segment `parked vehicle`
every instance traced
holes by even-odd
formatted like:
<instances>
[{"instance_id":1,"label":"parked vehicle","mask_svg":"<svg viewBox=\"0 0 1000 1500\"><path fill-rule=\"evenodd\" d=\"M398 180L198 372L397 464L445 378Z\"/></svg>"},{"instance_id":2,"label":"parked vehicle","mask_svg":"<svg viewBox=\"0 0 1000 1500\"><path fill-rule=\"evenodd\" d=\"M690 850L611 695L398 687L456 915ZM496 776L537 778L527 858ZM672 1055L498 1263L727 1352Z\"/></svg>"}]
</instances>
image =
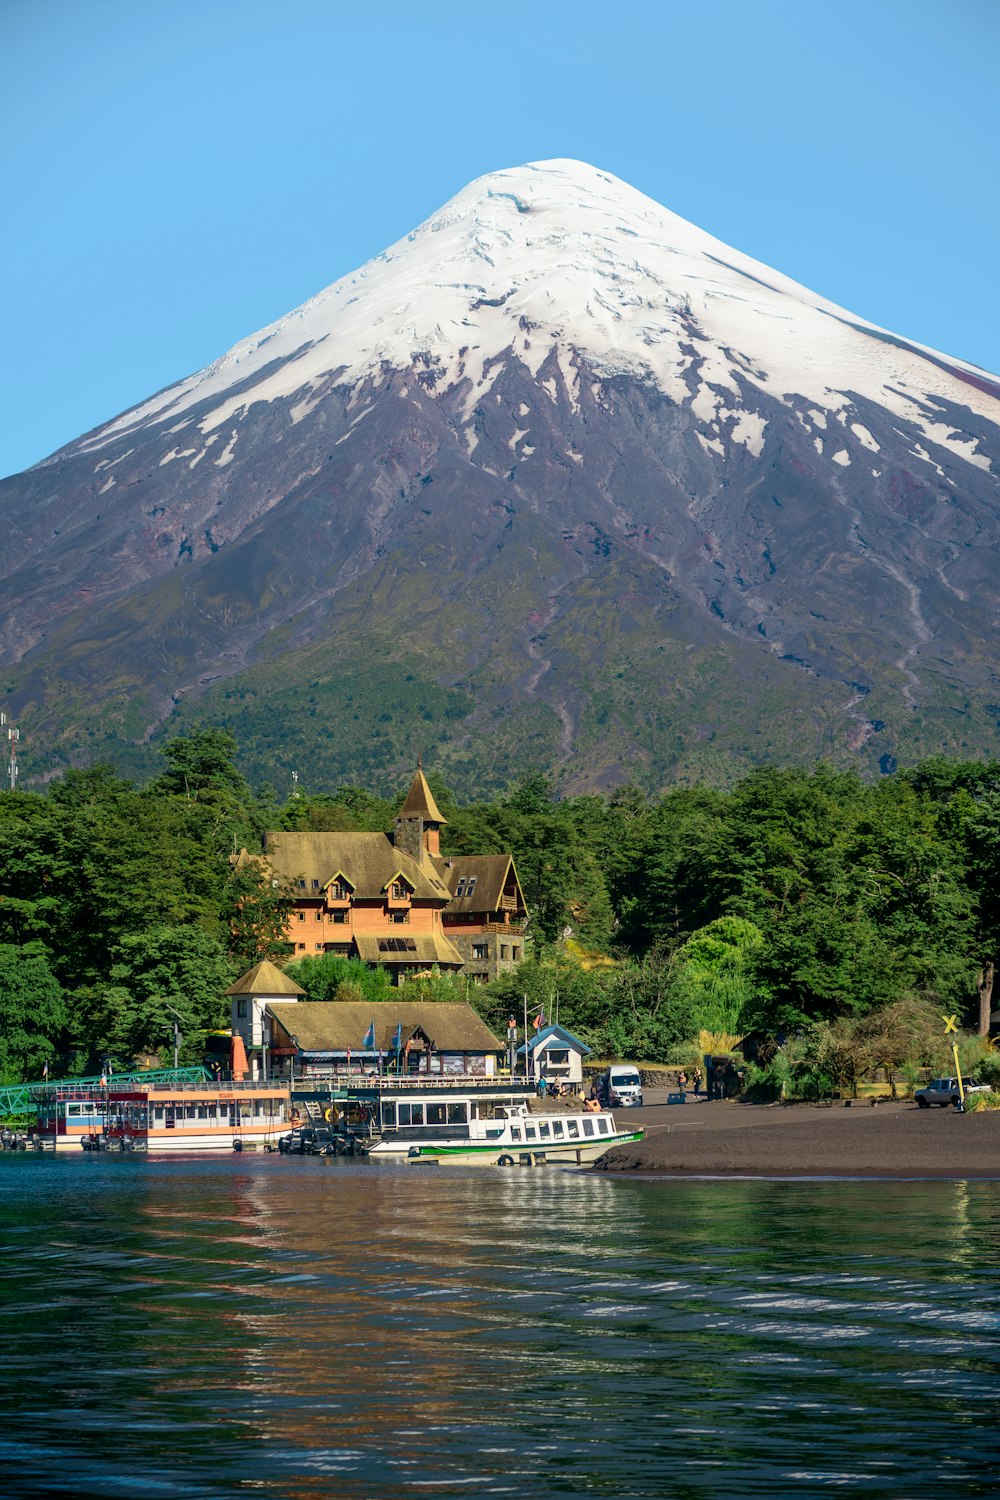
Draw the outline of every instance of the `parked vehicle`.
<instances>
[{"instance_id":1,"label":"parked vehicle","mask_svg":"<svg viewBox=\"0 0 1000 1500\"><path fill-rule=\"evenodd\" d=\"M620 1064L611 1066L599 1079L597 1087L598 1098L605 1108L639 1106L643 1104L642 1082L638 1069L633 1066Z\"/></svg>"},{"instance_id":2,"label":"parked vehicle","mask_svg":"<svg viewBox=\"0 0 1000 1500\"><path fill-rule=\"evenodd\" d=\"M946 1077L931 1080L926 1087L914 1093L914 1099L919 1108L928 1108L934 1105L946 1107L955 1103L960 1097L958 1078ZM988 1089L988 1085L982 1084L973 1079L963 1080L965 1095L975 1092L981 1092Z\"/></svg>"}]
</instances>

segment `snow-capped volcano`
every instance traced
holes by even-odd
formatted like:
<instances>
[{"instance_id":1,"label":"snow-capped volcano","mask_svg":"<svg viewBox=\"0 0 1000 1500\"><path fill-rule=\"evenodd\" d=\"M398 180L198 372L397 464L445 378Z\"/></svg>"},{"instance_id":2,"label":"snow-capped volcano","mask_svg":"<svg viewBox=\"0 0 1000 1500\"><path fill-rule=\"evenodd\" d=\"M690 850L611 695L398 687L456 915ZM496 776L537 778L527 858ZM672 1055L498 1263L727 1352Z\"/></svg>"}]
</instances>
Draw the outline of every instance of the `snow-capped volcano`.
<instances>
[{"instance_id":1,"label":"snow-capped volcano","mask_svg":"<svg viewBox=\"0 0 1000 1500\"><path fill-rule=\"evenodd\" d=\"M941 419L937 400L960 395L976 412L995 415L1000 388L974 367L898 340L715 239L611 175L576 161L550 161L490 174L475 181L404 239L264 330L242 341L213 365L141 405L83 444L90 450L152 421L181 418L197 404L204 413L178 446L178 454L199 462L224 427L256 402L296 397L288 415L296 423L323 397L331 382L355 384L385 366L401 371L421 362L425 387L445 392L461 384L468 417L512 354L535 376L555 348L567 390L575 396L580 377L576 354L597 374L629 376L654 383L673 400L690 404L710 444L727 437L760 454L764 422L744 407L747 386L777 398L801 397L817 408L816 431L826 433L826 414L848 412L854 392L905 418L932 440L985 469L990 463L973 439Z\"/></svg>"},{"instance_id":2,"label":"snow-capped volcano","mask_svg":"<svg viewBox=\"0 0 1000 1500\"><path fill-rule=\"evenodd\" d=\"M577 162L553 160L480 177L406 238L216 361L4 484L3 660L22 721L33 715L59 754L121 747L200 716L231 722L272 780L276 767L311 764L314 780L369 774L436 743L440 763L465 784L558 765L578 783L725 771L731 762L822 755L889 767L897 755L942 750L997 753L1000 689L995 673L999 611L1000 382L972 366L878 329L709 236L608 174Z\"/></svg>"}]
</instances>

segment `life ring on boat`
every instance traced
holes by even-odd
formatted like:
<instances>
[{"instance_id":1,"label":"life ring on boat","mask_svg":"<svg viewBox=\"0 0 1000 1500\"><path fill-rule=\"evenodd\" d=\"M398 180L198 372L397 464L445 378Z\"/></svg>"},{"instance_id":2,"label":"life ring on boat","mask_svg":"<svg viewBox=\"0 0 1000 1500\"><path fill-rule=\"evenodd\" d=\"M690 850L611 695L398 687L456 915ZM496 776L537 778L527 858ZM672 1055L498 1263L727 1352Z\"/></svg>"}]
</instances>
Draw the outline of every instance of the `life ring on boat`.
<instances>
[{"instance_id":1,"label":"life ring on boat","mask_svg":"<svg viewBox=\"0 0 1000 1500\"><path fill-rule=\"evenodd\" d=\"M514 1160L513 1156L507 1153L499 1155L497 1162L497 1165L503 1167L509 1167L514 1165Z\"/></svg>"},{"instance_id":2,"label":"life ring on boat","mask_svg":"<svg viewBox=\"0 0 1000 1500\"><path fill-rule=\"evenodd\" d=\"M323 1118L326 1123L337 1123L339 1120L339 1112L335 1106L332 1105L323 1110Z\"/></svg>"}]
</instances>

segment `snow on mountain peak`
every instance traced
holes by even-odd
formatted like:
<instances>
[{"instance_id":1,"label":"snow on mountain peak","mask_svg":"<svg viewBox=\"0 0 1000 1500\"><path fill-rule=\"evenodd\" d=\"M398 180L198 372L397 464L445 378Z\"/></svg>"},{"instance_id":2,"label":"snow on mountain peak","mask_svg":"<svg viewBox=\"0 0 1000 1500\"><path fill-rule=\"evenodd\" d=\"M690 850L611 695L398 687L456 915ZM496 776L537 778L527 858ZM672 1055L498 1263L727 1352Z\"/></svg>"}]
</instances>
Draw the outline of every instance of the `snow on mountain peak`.
<instances>
[{"instance_id":1,"label":"snow on mountain peak","mask_svg":"<svg viewBox=\"0 0 1000 1500\"><path fill-rule=\"evenodd\" d=\"M937 416L933 407L942 400L964 405L998 422L1000 405L983 374L965 363L896 339L688 223L609 173L575 160L551 160L493 172L472 182L409 235L262 331L239 343L214 364L154 397L81 443L89 451L139 427L178 418L196 403L212 403L197 425L208 443L254 402L294 397L290 420L299 421L334 383L354 383L383 366L408 371L416 358L433 363L437 393L463 386L469 417L505 360L515 356L535 374L554 348L569 397L573 399L582 358L597 375L626 373L657 385L673 400L690 404L711 446L720 423L743 414L728 436L760 453L765 423L752 411L752 388L847 418L855 393L888 408L964 459L988 468L973 439ZM233 439L214 457L216 464L231 459Z\"/></svg>"}]
</instances>

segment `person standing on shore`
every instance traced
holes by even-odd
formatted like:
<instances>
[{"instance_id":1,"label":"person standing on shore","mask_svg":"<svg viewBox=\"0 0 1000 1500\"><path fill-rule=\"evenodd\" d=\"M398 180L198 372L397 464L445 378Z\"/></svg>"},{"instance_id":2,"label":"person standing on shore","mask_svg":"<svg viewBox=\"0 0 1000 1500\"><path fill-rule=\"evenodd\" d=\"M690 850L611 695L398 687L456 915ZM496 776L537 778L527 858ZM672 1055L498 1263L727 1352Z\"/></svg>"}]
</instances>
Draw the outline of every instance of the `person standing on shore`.
<instances>
[{"instance_id":1,"label":"person standing on shore","mask_svg":"<svg viewBox=\"0 0 1000 1500\"><path fill-rule=\"evenodd\" d=\"M693 1085L693 1091L696 1098L700 1096L702 1077L701 1073L699 1069L695 1069L693 1075L692 1081Z\"/></svg>"}]
</instances>

